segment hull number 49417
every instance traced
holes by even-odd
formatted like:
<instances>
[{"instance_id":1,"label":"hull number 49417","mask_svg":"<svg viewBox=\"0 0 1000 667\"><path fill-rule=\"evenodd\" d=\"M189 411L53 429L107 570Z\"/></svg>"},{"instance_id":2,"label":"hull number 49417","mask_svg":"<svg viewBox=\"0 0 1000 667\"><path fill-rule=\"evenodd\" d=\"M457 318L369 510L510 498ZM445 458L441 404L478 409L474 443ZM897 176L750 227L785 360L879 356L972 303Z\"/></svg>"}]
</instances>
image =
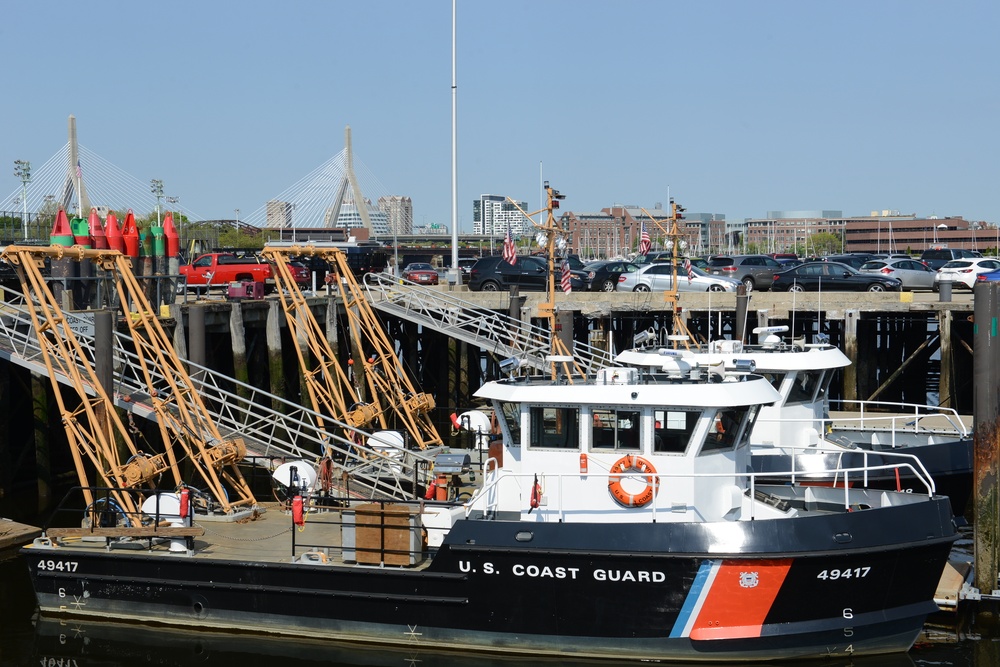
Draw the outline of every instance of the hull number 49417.
<instances>
[{"instance_id":1,"label":"hull number 49417","mask_svg":"<svg viewBox=\"0 0 1000 667\"><path fill-rule=\"evenodd\" d=\"M78 567L78 562L74 561L68 561L47 559L49 560L41 560L38 562L37 569L42 570L49 571L76 572Z\"/></svg>"},{"instance_id":2,"label":"hull number 49417","mask_svg":"<svg viewBox=\"0 0 1000 667\"><path fill-rule=\"evenodd\" d=\"M830 569L821 571L817 576L818 579L827 580L832 580L856 578L863 578L867 576L871 568L867 566L863 567L840 569Z\"/></svg>"}]
</instances>

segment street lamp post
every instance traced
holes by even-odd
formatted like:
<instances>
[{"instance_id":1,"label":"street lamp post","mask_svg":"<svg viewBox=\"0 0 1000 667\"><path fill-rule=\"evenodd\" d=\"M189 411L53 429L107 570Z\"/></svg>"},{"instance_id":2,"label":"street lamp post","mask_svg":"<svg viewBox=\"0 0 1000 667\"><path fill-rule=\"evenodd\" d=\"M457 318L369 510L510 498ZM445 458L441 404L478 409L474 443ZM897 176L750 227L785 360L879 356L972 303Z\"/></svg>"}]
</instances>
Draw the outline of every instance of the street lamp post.
<instances>
[{"instance_id":1,"label":"street lamp post","mask_svg":"<svg viewBox=\"0 0 1000 667\"><path fill-rule=\"evenodd\" d=\"M237 233L239 232L240 226L239 215L240 217L240 210L241 209L238 208L234 209L235 217L235 221Z\"/></svg>"},{"instance_id":2,"label":"street lamp post","mask_svg":"<svg viewBox=\"0 0 1000 667\"><path fill-rule=\"evenodd\" d=\"M14 162L15 166L14 175L22 181L22 193L21 197L22 203L22 218L23 236L24 240L28 240L27 206L26 189L27 185L31 180L31 165L29 161L19 159Z\"/></svg>"},{"instance_id":3,"label":"street lamp post","mask_svg":"<svg viewBox=\"0 0 1000 667\"><path fill-rule=\"evenodd\" d=\"M163 197L164 190L163 187L163 181L160 179L152 179L150 180L152 194L156 197L157 205L156 203L157 219L157 227L161 226L160 213L160 201Z\"/></svg>"}]
</instances>

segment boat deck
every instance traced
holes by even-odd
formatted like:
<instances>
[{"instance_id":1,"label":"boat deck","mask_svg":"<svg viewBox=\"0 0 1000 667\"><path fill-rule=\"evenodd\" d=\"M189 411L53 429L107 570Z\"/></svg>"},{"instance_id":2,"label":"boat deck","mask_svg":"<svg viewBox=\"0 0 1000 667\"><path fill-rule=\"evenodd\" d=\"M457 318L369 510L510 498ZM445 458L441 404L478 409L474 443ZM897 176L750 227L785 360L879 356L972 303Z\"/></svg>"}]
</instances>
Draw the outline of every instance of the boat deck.
<instances>
[{"instance_id":1,"label":"boat deck","mask_svg":"<svg viewBox=\"0 0 1000 667\"><path fill-rule=\"evenodd\" d=\"M375 510L369 512L357 507L347 510L335 508L309 510L304 513L305 521L301 527L293 525L291 514L278 503L264 503L253 519L221 520L195 515L192 526L181 528L52 528L44 536L56 540L62 549L165 554L173 552L179 557L246 562L288 563L298 558L306 562L349 564L419 566L424 563L422 539L412 540L413 532L420 533L419 527L414 529L406 521L407 510L388 511L384 515Z\"/></svg>"}]
</instances>

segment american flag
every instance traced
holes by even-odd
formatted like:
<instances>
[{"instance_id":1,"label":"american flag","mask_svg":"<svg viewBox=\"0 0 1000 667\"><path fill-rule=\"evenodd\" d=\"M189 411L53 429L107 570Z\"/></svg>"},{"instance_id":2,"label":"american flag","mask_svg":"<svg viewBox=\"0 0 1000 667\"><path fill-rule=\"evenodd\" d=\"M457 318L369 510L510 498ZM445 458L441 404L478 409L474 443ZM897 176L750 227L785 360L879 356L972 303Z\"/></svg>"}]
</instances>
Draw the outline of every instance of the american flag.
<instances>
[{"instance_id":1,"label":"american flag","mask_svg":"<svg viewBox=\"0 0 1000 667\"><path fill-rule=\"evenodd\" d=\"M694 275L694 271L693 266L689 258L685 258L684 263L684 268L687 273L688 281L689 283L693 281Z\"/></svg>"},{"instance_id":2,"label":"american flag","mask_svg":"<svg viewBox=\"0 0 1000 667\"><path fill-rule=\"evenodd\" d=\"M569 293L572 291L571 270L568 260L564 259L562 264L561 287L564 293Z\"/></svg>"},{"instance_id":3,"label":"american flag","mask_svg":"<svg viewBox=\"0 0 1000 667\"><path fill-rule=\"evenodd\" d=\"M642 223L640 240L638 248L638 254L645 255L650 251L651 245L650 237L645 227L645 223Z\"/></svg>"},{"instance_id":4,"label":"american flag","mask_svg":"<svg viewBox=\"0 0 1000 667\"><path fill-rule=\"evenodd\" d=\"M504 241L502 255L504 260L511 265L516 265L516 247L510 231L510 226L508 222L506 237Z\"/></svg>"},{"instance_id":5,"label":"american flag","mask_svg":"<svg viewBox=\"0 0 1000 667\"><path fill-rule=\"evenodd\" d=\"M78 159L76 166L76 172L77 178L82 178L82 170L80 160Z\"/></svg>"}]
</instances>

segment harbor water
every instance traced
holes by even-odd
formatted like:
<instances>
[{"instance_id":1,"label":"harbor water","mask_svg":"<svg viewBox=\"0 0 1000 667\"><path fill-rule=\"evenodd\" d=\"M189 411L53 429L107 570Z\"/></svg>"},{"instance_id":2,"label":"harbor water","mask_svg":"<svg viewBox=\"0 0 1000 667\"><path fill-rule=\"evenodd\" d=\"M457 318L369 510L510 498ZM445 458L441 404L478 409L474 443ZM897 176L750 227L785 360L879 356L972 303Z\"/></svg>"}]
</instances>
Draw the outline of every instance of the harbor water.
<instances>
[{"instance_id":1,"label":"harbor water","mask_svg":"<svg viewBox=\"0 0 1000 667\"><path fill-rule=\"evenodd\" d=\"M32 590L24 562L19 557L0 563L0 666L84 667L189 666L193 665L245 667L266 661L270 664L293 664L297 667L351 665L482 667L536 665L609 664L592 662L575 663L571 658L546 663L533 656L489 656L434 652L423 649L417 639L413 645L390 649L282 638L268 638L252 634L205 633L192 626L189 632L144 626L103 624L73 620L41 619L36 617ZM993 667L1000 663L1000 642L977 634L946 629L928 629L908 654L824 661L780 663L802 667L806 665L872 667Z\"/></svg>"}]
</instances>

